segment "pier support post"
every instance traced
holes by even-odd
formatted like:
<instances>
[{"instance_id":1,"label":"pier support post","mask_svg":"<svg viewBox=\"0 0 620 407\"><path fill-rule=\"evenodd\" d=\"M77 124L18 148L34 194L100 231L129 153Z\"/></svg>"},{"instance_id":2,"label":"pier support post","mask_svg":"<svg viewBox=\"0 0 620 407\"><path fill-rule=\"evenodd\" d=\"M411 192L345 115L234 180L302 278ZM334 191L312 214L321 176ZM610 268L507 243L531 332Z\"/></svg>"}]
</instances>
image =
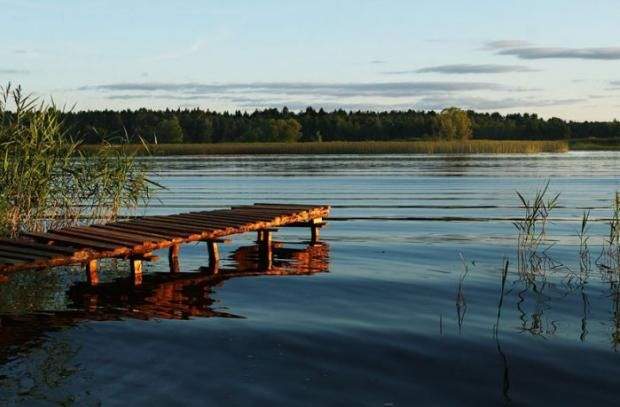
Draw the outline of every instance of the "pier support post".
<instances>
[{"instance_id":1,"label":"pier support post","mask_svg":"<svg viewBox=\"0 0 620 407\"><path fill-rule=\"evenodd\" d=\"M131 275L133 279L133 283L137 286L142 284L143 277L142 274L142 259L132 258L130 260L130 267Z\"/></svg>"},{"instance_id":2,"label":"pier support post","mask_svg":"<svg viewBox=\"0 0 620 407\"><path fill-rule=\"evenodd\" d=\"M317 244L320 238L320 227L314 225L312 226L311 227L311 244Z\"/></svg>"},{"instance_id":3,"label":"pier support post","mask_svg":"<svg viewBox=\"0 0 620 407\"><path fill-rule=\"evenodd\" d=\"M266 229L262 229L264 230L259 230L259 234L263 237L258 241L259 257L259 266L265 270L271 270L273 261L272 240L272 230Z\"/></svg>"},{"instance_id":4,"label":"pier support post","mask_svg":"<svg viewBox=\"0 0 620 407\"><path fill-rule=\"evenodd\" d=\"M216 241L210 240L207 241L207 245L209 257L209 269L216 273L219 265L220 257L219 249Z\"/></svg>"},{"instance_id":5,"label":"pier support post","mask_svg":"<svg viewBox=\"0 0 620 407\"><path fill-rule=\"evenodd\" d=\"M320 230L324 223L322 219L323 218L315 218L317 219L312 219L310 222L311 234L311 244L315 244L319 242L320 236Z\"/></svg>"},{"instance_id":6,"label":"pier support post","mask_svg":"<svg viewBox=\"0 0 620 407\"><path fill-rule=\"evenodd\" d=\"M98 260L90 260L86 265L86 273L87 281L91 286L95 286L99 283L98 268Z\"/></svg>"},{"instance_id":7,"label":"pier support post","mask_svg":"<svg viewBox=\"0 0 620 407\"><path fill-rule=\"evenodd\" d=\"M180 248L180 244L176 244L171 246L170 245L168 257L169 261L170 273L179 273L180 271L180 264L179 260Z\"/></svg>"}]
</instances>

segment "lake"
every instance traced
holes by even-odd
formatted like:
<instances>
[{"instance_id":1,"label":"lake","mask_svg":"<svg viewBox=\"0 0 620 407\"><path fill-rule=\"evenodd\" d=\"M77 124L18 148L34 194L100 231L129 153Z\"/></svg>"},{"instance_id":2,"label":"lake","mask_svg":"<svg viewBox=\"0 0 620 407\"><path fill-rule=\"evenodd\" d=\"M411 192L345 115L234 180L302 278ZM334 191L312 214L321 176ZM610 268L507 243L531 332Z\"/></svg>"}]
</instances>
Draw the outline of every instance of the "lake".
<instances>
[{"instance_id":1,"label":"lake","mask_svg":"<svg viewBox=\"0 0 620 407\"><path fill-rule=\"evenodd\" d=\"M124 263L110 261L103 266L101 286L96 291L87 286L80 268L16 273L0 287L1 335L0 400L2 404L159 405L357 405L380 406L443 405L616 405L620 395L620 276L617 260L601 255L615 192L620 190L620 152L572 152L567 154L435 156L415 155L365 156L281 156L151 157L154 179L167 187L145 208L138 208L137 214L167 214L258 202L332 204L332 214L319 246L309 246L307 229L289 228L275 232L274 270L268 276L255 261L254 233L238 236L222 247L223 267L229 271L229 278L207 278L199 270L208 263L204 245L184 245L181 254L182 275L174 278L167 274L166 252L156 263L148 264L142 288L129 285ZM552 211L546 240L536 253L518 251L515 221L523 215L515 190L530 196L549 179L551 193L561 193L558 207ZM583 211L590 208L589 257L580 255L578 232Z\"/></svg>"}]
</instances>

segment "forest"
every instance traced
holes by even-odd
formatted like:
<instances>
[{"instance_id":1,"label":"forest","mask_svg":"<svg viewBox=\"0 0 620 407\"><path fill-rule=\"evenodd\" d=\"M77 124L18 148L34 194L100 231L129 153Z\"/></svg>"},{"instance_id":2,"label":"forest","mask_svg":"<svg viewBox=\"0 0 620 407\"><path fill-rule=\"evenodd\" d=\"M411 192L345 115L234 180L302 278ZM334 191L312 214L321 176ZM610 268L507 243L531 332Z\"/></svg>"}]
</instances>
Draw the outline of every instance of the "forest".
<instances>
[{"instance_id":1,"label":"forest","mask_svg":"<svg viewBox=\"0 0 620 407\"><path fill-rule=\"evenodd\" d=\"M87 143L122 140L134 142L141 138L150 143L213 143L236 142L373 141L392 141L442 139L540 140L595 139L620 140L620 122L586 122L567 121L557 118L544 119L534 114L516 114L482 113L449 108L441 112L416 110L382 112L337 110L328 112L311 108L297 112L290 111L286 107L282 109L267 109L250 112L218 112L198 109L158 110L143 109L115 111L109 110L69 112L63 113L63 118L73 137Z\"/></svg>"}]
</instances>

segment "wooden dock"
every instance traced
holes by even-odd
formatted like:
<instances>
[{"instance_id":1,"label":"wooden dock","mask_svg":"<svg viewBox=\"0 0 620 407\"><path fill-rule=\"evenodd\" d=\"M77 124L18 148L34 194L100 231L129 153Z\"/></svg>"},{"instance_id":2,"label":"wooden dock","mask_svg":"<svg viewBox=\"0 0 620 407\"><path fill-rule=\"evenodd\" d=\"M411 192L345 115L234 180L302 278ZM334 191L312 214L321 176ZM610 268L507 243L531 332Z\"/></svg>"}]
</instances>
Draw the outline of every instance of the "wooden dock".
<instances>
[{"instance_id":1,"label":"wooden dock","mask_svg":"<svg viewBox=\"0 0 620 407\"><path fill-rule=\"evenodd\" d=\"M215 273L219 263L218 243L223 243L228 236L253 231L257 231L257 241L262 249L264 261L271 262L271 234L280 227L307 227L311 230L310 243L318 241L320 228L326 224L323 220L329 213L329 206L262 203L253 205L237 206L224 210L203 211L161 216L145 216L119 222L53 230L43 233L24 233L17 239L0 238L0 272L84 264L88 282L94 285L98 283L98 260L108 258L127 259L135 282L139 284L142 278L142 262L156 259L152 251L168 248L170 271L174 273L179 272L179 256L181 244L201 241L206 242L209 258L209 266Z\"/></svg>"}]
</instances>

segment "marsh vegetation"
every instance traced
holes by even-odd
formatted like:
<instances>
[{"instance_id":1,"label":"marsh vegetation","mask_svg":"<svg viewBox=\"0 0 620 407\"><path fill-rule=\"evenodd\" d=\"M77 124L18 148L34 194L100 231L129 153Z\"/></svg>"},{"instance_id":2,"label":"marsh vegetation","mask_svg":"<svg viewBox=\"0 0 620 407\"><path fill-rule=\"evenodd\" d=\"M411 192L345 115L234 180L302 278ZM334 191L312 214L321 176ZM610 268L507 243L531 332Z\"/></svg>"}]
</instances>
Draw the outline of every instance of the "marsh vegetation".
<instances>
[{"instance_id":1,"label":"marsh vegetation","mask_svg":"<svg viewBox=\"0 0 620 407\"><path fill-rule=\"evenodd\" d=\"M144 164L135 159L135 153L125 149L114 148L110 143L101 143L93 154L84 155L80 149L81 142L73 140L70 129L63 123L61 111L54 105L46 103L23 93L20 87L13 88L9 85L0 89L0 234L13 236L22 231L37 231L75 224L86 219L93 221L108 221L115 218L122 208L131 208L148 199L154 185L147 179Z\"/></svg>"}]
</instances>

